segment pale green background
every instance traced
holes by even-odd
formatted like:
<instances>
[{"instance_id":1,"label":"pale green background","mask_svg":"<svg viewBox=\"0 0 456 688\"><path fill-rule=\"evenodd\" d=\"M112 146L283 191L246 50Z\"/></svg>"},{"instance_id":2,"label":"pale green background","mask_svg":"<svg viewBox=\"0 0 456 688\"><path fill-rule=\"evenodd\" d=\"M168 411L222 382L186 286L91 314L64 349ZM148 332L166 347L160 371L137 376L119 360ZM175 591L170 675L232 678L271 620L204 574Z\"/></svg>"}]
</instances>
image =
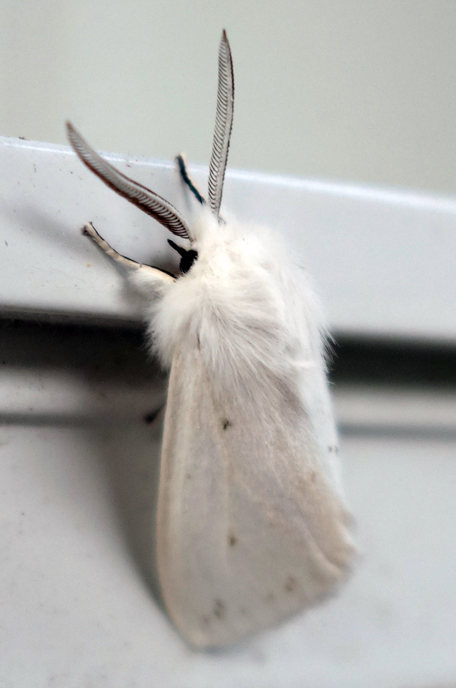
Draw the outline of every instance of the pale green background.
<instances>
[{"instance_id":1,"label":"pale green background","mask_svg":"<svg viewBox=\"0 0 456 688\"><path fill-rule=\"evenodd\" d=\"M217 48L222 27L227 29L234 54L237 96L230 166L239 168L456 193L456 2L452 0L300 0L229 0L129 0L68 0L0 0L0 134L64 143L63 121L70 117L97 149L169 159L183 149L192 162L207 163L210 153L215 106Z\"/></svg>"}]
</instances>

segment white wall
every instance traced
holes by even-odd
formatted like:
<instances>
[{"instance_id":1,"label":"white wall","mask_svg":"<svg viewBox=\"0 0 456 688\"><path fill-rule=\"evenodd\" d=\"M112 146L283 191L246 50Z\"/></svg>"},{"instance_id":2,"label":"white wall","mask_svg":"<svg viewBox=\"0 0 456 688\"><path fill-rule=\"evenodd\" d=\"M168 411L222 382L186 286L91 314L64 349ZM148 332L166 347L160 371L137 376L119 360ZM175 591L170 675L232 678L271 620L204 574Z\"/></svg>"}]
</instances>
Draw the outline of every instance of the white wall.
<instances>
[{"instance_id":1,"label":"white wall","mask_svg":"<svg viewBox=\"0 0 456 688\"><path fill-rule=\"evenodd\" d=\"M63 119L71 118L97 148L168 159L183 149L191 161L206 163L209 159L215 104L217 47L222 27L227 28L235 58L237 101L230 166L234 167L450 192L456 193L456 3L451 0L262 0L165 0L95 1L0 0L0 134L64 143Z\"/></svg>"}]
</instances>

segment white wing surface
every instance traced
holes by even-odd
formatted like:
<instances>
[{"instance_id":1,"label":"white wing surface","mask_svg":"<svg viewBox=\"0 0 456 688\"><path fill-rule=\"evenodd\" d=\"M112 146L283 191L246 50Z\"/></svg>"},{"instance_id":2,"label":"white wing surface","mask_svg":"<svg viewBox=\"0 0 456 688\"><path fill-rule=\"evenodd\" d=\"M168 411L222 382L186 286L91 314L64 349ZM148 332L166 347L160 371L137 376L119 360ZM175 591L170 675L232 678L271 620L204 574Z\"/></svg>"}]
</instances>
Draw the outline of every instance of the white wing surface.
<instances>
[{"instance_id":1,"label":"white wing surface","mask_svg":"<svg viewBox=\"0 0 456 688\"><path fill-rule=\"evenodd\" d=\"M331 479L331 467L316 443L316 434L300 391L263 369L256 378L251 377L242 393L235 394L229 385L221 392L214 389L197 335L176 351L171 370L163 442L158 515L158 564L163 597L171 618L184 637L199 648L223 646L281 621L329 595L346 576L354 549L347 525L349 518L341 498ZM325 377L322 370L323 399L327 398ZM331 454L335 447L329 446L324 449Z\"/></svg>"}]
</instances>

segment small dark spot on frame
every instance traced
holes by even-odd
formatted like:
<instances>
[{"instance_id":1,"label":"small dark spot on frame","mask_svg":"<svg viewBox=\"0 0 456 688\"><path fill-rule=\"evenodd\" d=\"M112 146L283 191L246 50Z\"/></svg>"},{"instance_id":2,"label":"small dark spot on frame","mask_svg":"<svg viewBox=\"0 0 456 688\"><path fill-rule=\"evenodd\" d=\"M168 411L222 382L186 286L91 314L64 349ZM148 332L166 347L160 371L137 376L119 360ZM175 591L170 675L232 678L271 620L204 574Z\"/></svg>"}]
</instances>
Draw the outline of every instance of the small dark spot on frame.
<instances>
[{"instance_id":1,"label":"small dark spot on frame","mask_svg":"<svg viewBox=\"0 0 456 688\"><path fill-rule=\"evenodd\" d=\"M193 476L189 473L185 473L187 474L185 476L186 480L190 480L192 477Z\"/></svg>"},{"instance_id":2,"label":"small dark spot on frame","mask_svg":"<svg viewBox=\"0 0 456 688\"><path fill-rule=\"evenodd\" d=\"M203 625L207 626L210 622L210 618L206 615L204 615L201 620L202 620Z\"/></svg>"},{"instance_id":3,"label":"small dark spot on frame","mask_svg":"<svg viewBox=\"0 0 456 688\"><path fill-rule=\"evenodd\" d=\"M329 446L328 449L330 453L333 453L338 454L339 450L338 446L334 445L335 446Z\"/></svg>"},{"instance_id":4,"label":"small dark spot on frame","mask_svg":"<svg viewBox=\"0 0 456 688\"><path fill-rule=\"evenodd\" d=\"M232 547L237 544L237 540L238 541L236 536L232 534L228 534L228 543L230 547Z\"/></svg>"},{"instance_id":5,"label":"small dark spot on frame","mask_svg":"<svg viewBox=\"0 0 456 688\"><path fill-rule=\"evenodd\" d=\"M246 616L247 614L248 613L246 608L245 607L241 607L239 610L241 615Z\"/></svg>"},{"instance_id":6,"label":"small dark spot on frame","mask_svg":"<svg viewBox=\"0 0 456 688\"><path fill-rule=\"evenodd\" d=\"M275 597L274 593L271 592L266 595L265 600L266 603L271 604L275 601Z\"/></svg>"},{"instance_id":7,"label":"small dark spot on frame","mask_svg":"<svg viewBox=\"0 0 456 688\"><path fill-rule=\"evenodd\" d=\"M213 612L215 616L219 619L223 618L225 614L225 605L222 600L215 600Z\"/></svg>"},{"instance_id":8,"label":"small dark spot on frame","mask_svg":"<svg viewBox=\"0 0 456 688\"><path fill-rule=\"evenodd\" d=\"M222 422L222 426L223 430L227 430L228 428L232 426L232 422L227 419L223 419Z\"/></svg>"},{"instance_id":9,"label":"small dark spot on frame","mask_svg":"<svg viewBox=\"0 0 456 688\"><path fill-rule=\"evenodd\" d=\"M287 592L292 592L296 589L297 583L297 579L290 575L287 578L284 585L284 590Z\"/></svg>"},{"instance_id":10,"label":"small dark spot on frame","mask_svg":"<svg viewBox=\"0 0 456 688\"><path fill-rule=\"evenodd\" d=\"M309 478L310 482L315 483L317 478L317 474L316 471L311 471L309 475Z\"/></svg>"}]
</instances>

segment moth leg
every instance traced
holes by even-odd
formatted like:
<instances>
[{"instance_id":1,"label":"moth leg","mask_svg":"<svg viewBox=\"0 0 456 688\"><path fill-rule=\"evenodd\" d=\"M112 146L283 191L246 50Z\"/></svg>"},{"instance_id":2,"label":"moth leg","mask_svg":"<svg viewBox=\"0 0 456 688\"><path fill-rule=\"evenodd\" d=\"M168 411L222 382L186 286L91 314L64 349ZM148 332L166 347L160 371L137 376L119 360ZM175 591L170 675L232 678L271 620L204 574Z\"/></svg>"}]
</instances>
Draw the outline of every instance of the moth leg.
<instances>
[{"instance_id":1,"label":"moth leg","mask_svg":"<svg viewBox=\"0 0 456 688\"><path fill-rule=\"evenodd\" d=\"M108 242L104 240L91 223L86 223L82 231L83 234L90 237L97 245L104 252L114 261L130 269L130 275L137 289L149 294L151 288L156 289L165 283L173 283L175 280L174 276L165 271L155 267L139 263L120 254L112 248Z\"/></svg>"},{"instance_id":2,"label":"moth leg","mask_svg":"<svg viewBox=\"0 0 456 688\"><path fill-rule=\"evenodd\" d=\"M184 154L180 154L176 157L176 161L178 165L179 172L183 181L194 195L197 200L201 205L205 205L207 201L206 201L205 197L201 194L197 187L194 183L189 174L186 160Z\"/></svg>"},{"instance_id":3,"label":"moth leg","mask_svg":"<svg viewBox=\"0 0 456 688\"><path fill-rule=\"evenodd\" d=\"M141 264L120 254L111 247L106 240L104 240L94 227L92 223L86 223L81 231L85 236L89 236L109 257L120 264L135 268L140 268Z\"/></svg>"},{"instance_id":4,"label":"moth leg","mask_svg":"<svg viewBox=\"0 0 456 688\"><path fill-rule=\"evenodd\" d=\"M160 405L158 408L151 412L146 414L144 417L144 422L149 425L153 425L165 407L165 404Z\"/></svg>"}]
</instances>

